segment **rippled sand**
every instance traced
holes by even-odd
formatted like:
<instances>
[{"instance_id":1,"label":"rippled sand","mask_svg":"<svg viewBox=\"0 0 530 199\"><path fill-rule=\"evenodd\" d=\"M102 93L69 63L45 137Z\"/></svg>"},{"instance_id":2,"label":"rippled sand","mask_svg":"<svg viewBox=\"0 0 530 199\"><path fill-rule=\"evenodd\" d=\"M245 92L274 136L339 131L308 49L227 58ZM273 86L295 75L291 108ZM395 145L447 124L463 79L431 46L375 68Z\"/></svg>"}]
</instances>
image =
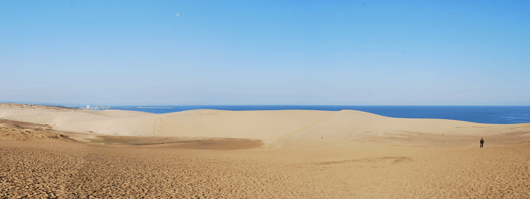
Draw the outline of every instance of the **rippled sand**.
<instances>
[{"instance_id":1,"label":"rippled sand","mask_svg":"<svg viewBox=\"0 0 530 199\"><path fill-rule=\"evenodd\" d=\"M251 140L207 140L202 146L198 140L183 142L178 140L148 139L142 141L140 137L128 137L121 140L117 136L89 143L74 141L64 136L52 136L63 132L51 130L43 126L20 123L15 127L12 122L3 120L0 127L3 137L0 141L0 198L33 197L83 198L125 197L226 198L443 198L498 198L503 197L530 198L530 143L488 146L488 139L484 148L469 148L460 148L403 146L401 142L384 142L373 140L313 144L311 148L293 149L260 146ZM238 142L252 149L228 150L224 147L231 142ZM8 139L8 134L33 134L23 139ZM188 143L195 143L192 148L182 146ZM49 136L37 136L42 132Z\"/></svg>"}]
</instances>

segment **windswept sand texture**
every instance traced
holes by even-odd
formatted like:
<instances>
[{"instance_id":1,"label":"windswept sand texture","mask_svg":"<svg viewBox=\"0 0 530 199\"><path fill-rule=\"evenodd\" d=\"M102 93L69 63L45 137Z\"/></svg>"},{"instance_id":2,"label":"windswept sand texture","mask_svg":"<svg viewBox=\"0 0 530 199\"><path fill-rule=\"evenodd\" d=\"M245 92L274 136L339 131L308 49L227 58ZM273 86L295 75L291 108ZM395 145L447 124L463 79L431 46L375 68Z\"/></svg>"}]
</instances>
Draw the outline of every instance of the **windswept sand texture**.
<instances>
[{"instance_id":1,"label":"windswept sand texture","mask_svg":"<svg viewBox=\"0 0 530 199\"><path fill-rule=\"evenodd\" d=\"M332 111L315 111L297 110L275 111L239 111L197 110L163 114L154 114L141 112L112 110L100 111L90 111L79 109L64 109L52 107L20 105L16 104L0 104L0 118L40 124L46 124L59 131L78 132L91 134L129 136L155 136L188 138L241 138L262 140L270 147L280 144L287 144L294 145L341 141L366 141L392 138L396 140L407 138L415 139L424 135L433 136L472 136L469 142L462 141L461 146L471 147L476 145L476 138L492 136L510 133L521 133L524 137L530 130L530 124L513 124L505 125L483 124L459 121L434 119L411 119L391 118L354 110ZM426 146L431 142L413 142L408 144Z\"/></svg>"},{"instance_id":2,"label":"windswept sand texture","mask_svg":"<svg viewBox=\"0 0 530 199\"><path fill-rule=\"evenodd\" d=\"M445 120L403 119L389 118L357 111L244 111L240 112L203 110L157 115L145 113L121 111L90 111L10 104L0 104L0 197L56 197L60 198L113 197L240 198L498 198L503 197L530 198L530 124L494 125ZM480 136L485 138L485 148L478 148Z\"/></svg>"},{"instance_id":3,"label":"windswept sand texture","mask_svg":"<svg viewBox=\"0 0 530 199\"><path fill-rule=\"evenodd\" d=\"M43 139L56 139L63 140L65 139L70 140L70 138L64 134L59 133L53 130L47 125L29 123L2 119L0 119L0 139L7 140L18 140L18 141L22 140Z\"/></svg>"}]
</instances>

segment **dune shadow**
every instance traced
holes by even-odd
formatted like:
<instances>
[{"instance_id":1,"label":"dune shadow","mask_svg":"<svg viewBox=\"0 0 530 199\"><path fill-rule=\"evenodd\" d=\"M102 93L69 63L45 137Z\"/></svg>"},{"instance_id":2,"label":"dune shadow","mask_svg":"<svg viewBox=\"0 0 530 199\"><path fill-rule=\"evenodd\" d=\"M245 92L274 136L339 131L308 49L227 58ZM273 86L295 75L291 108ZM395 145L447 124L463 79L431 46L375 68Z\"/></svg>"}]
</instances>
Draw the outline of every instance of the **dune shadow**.
<instances>
[{"instance_id":1,"label":"dune shadow","mask_svg":"<svg viewBox=\"0 0 530 199\"><path fill-rule=\"evenodd\" d=\"M323 165L342 164L348 163L363 162L367 163L378 162L384 162L389 161L393 164L395 164L405 162L412 162L414 161L412 158L404 156L400 156L402 157L390 157L374 158L354 159L350 160L334 161L327 161L315 163L317 165Z\"/></svg>"},{"instance_id":2,"label":"dune shadow","mask_svg":"<svg viewBox=\"0 0 530 199\"><path fill-rule=\"evenodd\" d=\"M107 145L115 145L138 146L153 146L174 148L181 149L196 149L219 150L237 150L258 148L264 145L263 141L258 140L231 138L199 138L195 139L191 138L165 137L152 137L130 136L113 136L101 135L89 141L92 143Z\"/></svg>"}]
</instances>

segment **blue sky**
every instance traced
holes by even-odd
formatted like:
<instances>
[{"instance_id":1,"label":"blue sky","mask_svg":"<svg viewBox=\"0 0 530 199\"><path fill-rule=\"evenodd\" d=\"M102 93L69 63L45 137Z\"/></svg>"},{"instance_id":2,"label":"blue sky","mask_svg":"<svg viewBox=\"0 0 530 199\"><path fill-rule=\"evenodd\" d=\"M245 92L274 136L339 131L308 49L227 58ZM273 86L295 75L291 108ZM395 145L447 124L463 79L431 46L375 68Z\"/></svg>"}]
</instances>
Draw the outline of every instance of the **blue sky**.
<instances>
[{"instance_id":1,"label":"blue sky","mask_svg":"<svg viewBox=\"0 0 530 199\"><path fill-rule=\"evenodd\" d=\"M171 1L0 1L0 101L51 103L117 105L364 105L530 105L530 1L442 1Z\"/></svg>"}]
</instances>

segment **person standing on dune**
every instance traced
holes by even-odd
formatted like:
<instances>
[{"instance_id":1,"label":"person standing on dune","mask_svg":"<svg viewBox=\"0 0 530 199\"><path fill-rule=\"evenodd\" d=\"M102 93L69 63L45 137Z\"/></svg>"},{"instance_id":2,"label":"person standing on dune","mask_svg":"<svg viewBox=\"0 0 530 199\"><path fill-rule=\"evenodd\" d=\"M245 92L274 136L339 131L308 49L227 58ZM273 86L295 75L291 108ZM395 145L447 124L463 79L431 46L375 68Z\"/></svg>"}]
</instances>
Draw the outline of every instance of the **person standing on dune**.
<instances>
[{"instance_id":1,"label":"person standing on dune","mask_svg":"<svg viewBox=\"0 0 530 199\"><path fill-rule=\"evenodd\" d=\"M483 148L484 141L483 138L481 138L480 143L480 148Z\"/></svg>"}]
</instances>

